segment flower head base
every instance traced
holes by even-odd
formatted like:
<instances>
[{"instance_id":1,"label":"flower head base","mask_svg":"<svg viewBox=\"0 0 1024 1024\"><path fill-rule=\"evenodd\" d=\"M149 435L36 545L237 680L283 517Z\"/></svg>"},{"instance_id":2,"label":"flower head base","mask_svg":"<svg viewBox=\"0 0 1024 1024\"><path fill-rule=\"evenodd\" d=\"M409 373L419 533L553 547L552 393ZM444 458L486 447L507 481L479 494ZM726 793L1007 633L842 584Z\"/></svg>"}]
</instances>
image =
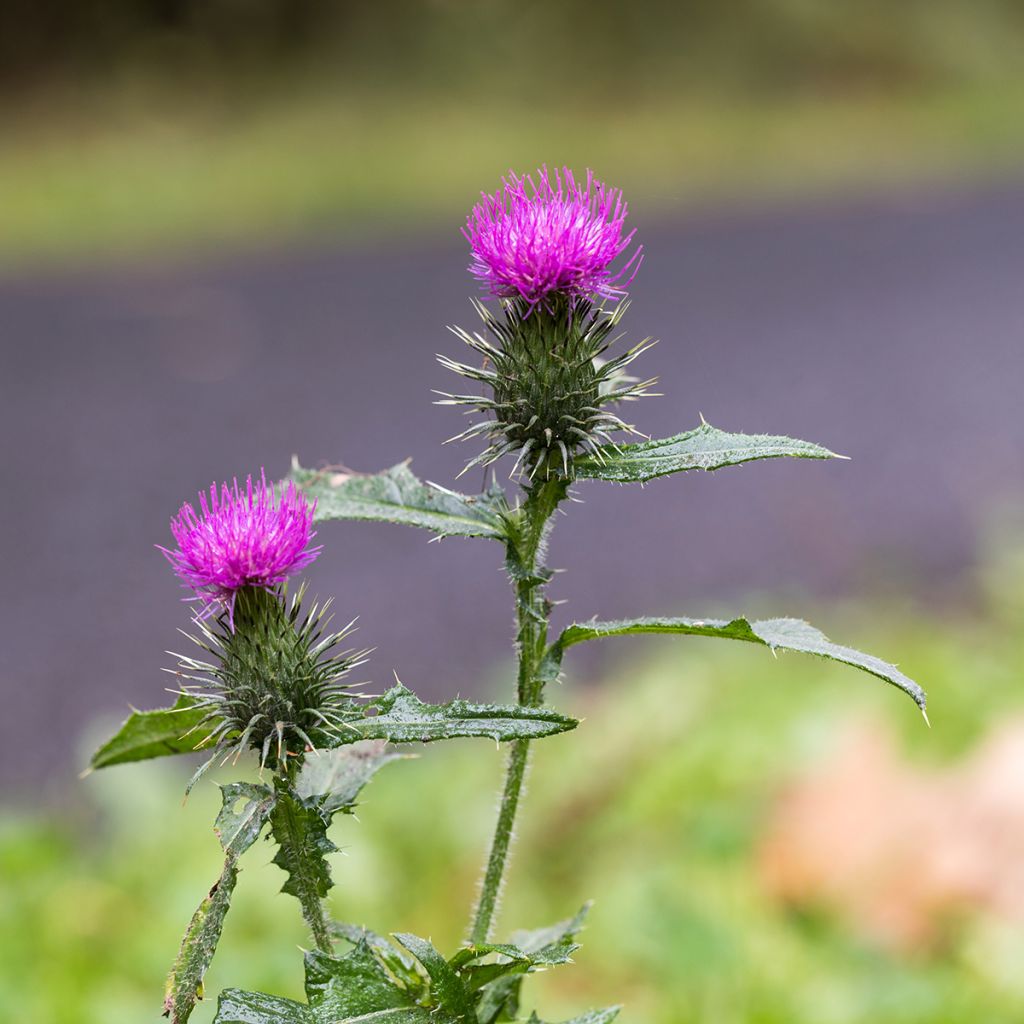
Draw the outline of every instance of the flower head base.
<instances>
[{"instance_id":1,"label":"flower head base","mask_svg":"<svg viewBox=\"0 0 1024 1024\"><path fill-rule=\"evenodd\" d=\"M337 631L330 632L330 601L304 608L304 587L288 601L279 590L247 587L236 592L231 621L225 611L213 622L196 617L197 634L185 634L203 653L197 658L179 654L176 675L182 683L180 692L206 713L195 729L197 749L212 748L213 753L196 777L220 757L236 756L250 748L258 754L261 766L281 767L307 751L327 749L351 740L351 722L362 718L363 710L347 679L348 672L365 662L368 651L343 650L338 646L351 634L354 622Z\"/></svg>"},{"instance_id":2,"label":"flower head base","mask_svg":"<svg viewBox=\"0 0 1024 1024\"><path fill-rule=\"evenodd\" d=\"M312 529L314 507L290 483L279 499L262 471L258 483L248 478L243 492L236 479L231 487L211 485L209 495L199 494L199 512L188 502L171 522L171 531L178 546L175 551L160 547L184 585L206 606L203 615L224 607L233 610L236 592L247 587L271 589L307 567L320 553L321 548L308 546L316 532Z\"/></svg>"},{"instance_id":3,"label":"flower head base","mask_svg":"<svg viewBox=\"0 0 1024 1024\"><path fill-rule=\"evenodd\" d=\"M495 195L485 194L472 210L463 233L471 245L473 260L469 269L494 297L525 299L527 316L538 304L549 305L552 295L561 294L573 301L596 296L607 299L623 298L642 260L642 247L638 247L624 265L614 271L610 266L628 249L635 233L622 234L628 209L620 190L605 186L588 171L585 184L578 183L569 169L556 170L553 177L542 167L535 176L520 177L511 172Z\"/></svg>"},{"instance_id":4,"label":"flower head base","mask_svg":"<svg viewBox=\"0 0 1024 1024\"><path fill-rule=\"evenodd\" d=\"M608 311L586 301L557 296L550 307L530 316L526 299L504 300L500 316L478 301L475 306L493 340L458 327L450 329L484 360L479 368L440 355L442 365L468 379L486 386L491 395L444 393L440 404L463 406L468 413L479 412L483 418L450 440L483 438L488 446L465 467L491 464L507 454L516 456L513 474L519 469L531 479L558 476L572 480L574 454L581 449L601 458L601 445L612 442L615 431L636 432L609 407L650 395L656 378L642 380L626 375L625 368L654 343L647 338L613 358L605 358L628 303L624 301Z\"/></svg>"}]
</instances>

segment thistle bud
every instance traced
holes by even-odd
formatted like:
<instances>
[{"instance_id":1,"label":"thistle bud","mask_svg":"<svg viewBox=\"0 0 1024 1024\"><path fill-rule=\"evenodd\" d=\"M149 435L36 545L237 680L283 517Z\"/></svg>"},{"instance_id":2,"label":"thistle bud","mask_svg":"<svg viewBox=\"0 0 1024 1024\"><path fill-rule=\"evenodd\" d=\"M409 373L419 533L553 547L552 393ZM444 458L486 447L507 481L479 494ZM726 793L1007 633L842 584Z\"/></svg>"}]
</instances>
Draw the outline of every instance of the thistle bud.
<instances>
[{"instance_id":1,"label":"thistle bud","mask_svg":"<svg viewBox=\"0 0 1024 1024\"><path fill-rule=\"evenodd\" d=\"M655 379L640 381L625 375L624 368L653 342L646 339L615 358L604 358L627 306L625 296L642 258L639 246L618 270L611 265L629 249L634 233L623 234L627 208L618 190L607 188L588 172L585 184L578 184L568 168L552 177L542 168L536 180L509 175L496 195L485 195L471 213L464 232L474 254L470 270L501 305L497 314L479 302L474 303L490 338L455 327L452 332L484 358L479 368L440 355L442 365L487 387L489 395L444 394L442 404L463 405L485 417L451 440L483 437L488 446L466 466L490 464L508 453L516 456L513 475L519 467L531 478L561 475L571 480L573 455L580 449L600 454L600 445L613 442L613 432L633 430L608 407L649 394ZM599 304L600 300L617 302L609 310Z\"/></svg>"}]
</instances>

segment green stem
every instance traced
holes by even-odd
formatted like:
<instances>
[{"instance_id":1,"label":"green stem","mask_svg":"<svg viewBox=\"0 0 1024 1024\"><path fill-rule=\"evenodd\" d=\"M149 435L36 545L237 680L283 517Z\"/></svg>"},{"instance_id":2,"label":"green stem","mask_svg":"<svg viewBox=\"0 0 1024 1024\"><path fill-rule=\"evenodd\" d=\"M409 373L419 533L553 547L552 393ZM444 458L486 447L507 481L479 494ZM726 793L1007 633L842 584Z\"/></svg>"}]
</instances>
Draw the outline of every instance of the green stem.
<instances>
[{"instance_id":1,"label":"green stem","mask_svg":"<svg viewBox=\"0 0 1024 1024\"><path fill-rule=\"evenodd\" d=\"M540 562L551 516L566 493L566 483L559 478L530 485L520 512L517 536L509 545L508 564L516 595L518 667L518 701L520 705L539 706L543 703L543 684L539 672L546 647L550 607L543 595L544 577ZM493 838L470 933L470 941L475 944L487 943L499 900L514 832L514 823L525 781L529 757L529 740L518 740L513 744L507 766L505 783Z\"/></svg>"}]
</instances>

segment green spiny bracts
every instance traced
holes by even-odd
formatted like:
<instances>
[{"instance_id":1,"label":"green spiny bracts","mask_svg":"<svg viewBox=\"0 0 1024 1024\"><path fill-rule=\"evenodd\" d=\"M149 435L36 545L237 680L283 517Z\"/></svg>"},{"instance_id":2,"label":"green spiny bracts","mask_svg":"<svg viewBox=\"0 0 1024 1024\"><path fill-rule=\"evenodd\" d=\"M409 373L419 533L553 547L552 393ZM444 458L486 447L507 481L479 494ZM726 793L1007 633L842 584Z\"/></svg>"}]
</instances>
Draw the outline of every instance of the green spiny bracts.
<instances>
[{"instance_id":1,"label":"green spiny bracts","mask_svg":"<svg viewBox=\"0 0 1024 1024\"><path fill-rule=\"evenodd\" d=\"M485 359L482 367L473 367L439 355L442 365L489 388L491 396L444 394L440 404L461 405L486 417L450 440L483 437L488 446L466 466L489 465L508 453L516 456L513 474L519 469L531 479L560 475L571 480L573 455L580 450L597 453L600 444L612 442L612 432L634 430L611 411L610 406L649 395L655 378L642 381L626 376L623 369L654 342L647 338L617 357L602 358L618 337L613 335L629 304L623 301L610 311L585 301L556 296L549 306L532 308L523 299L503 300L498 316L480 302L473 303L494 341L454 326L451 331Z\"/></svg>"},{"instance_id":2,"label":"green spiny bracts","mask_svg":"<svg viewBox=\"0 0 1024 1024\"><path fill-rule=\"evenodd\" d=\"M289 602L282 591L250 587L237 591L232 620L226 611L211 624L196 618L199 635L184 634L213 658L207 661L180 655L177 676L183 680L182 692L208 711L195 729L197 749L213 747L213 755L197 774L196 779L221 755L238 757L247 747L258 751L261 768L268 763L279 769L307 751L338 746L349 722L363 717L358 695L352 693L346 674L365 661L368 651L337 650L339 644L352 632L352 623L340 631L328 632L330 601L303 609L304 587Z\"/></svg>"}]
</instances>

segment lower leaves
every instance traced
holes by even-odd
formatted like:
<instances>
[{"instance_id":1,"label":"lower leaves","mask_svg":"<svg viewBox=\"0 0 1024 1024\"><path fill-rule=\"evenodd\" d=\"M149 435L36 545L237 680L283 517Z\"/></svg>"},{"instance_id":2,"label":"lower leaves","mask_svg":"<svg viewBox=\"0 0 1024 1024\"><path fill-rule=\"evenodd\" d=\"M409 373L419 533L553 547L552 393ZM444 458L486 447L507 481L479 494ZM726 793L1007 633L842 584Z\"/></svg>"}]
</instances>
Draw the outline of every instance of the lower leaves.
<instances>
[{"instance_id":1,"label":"lower leaves","mask_svg":"<svg viewBox=\"0 0 1024 1024\"><path fill-rule=\"evenodd\" d=\"M570 953L578 948L574 940L586 914L586 907L576 917L547 928L518 934L512 943L465 946L447 960L428 940L409 934L395 934L394 943L367 930L348 925L331 924L333 934L354 944L349 952L340 958L317 951L305 954L305 1003L258 993L227 989L220 997L215 1024L385 1024L491 1024L518 1019L520 987L524 975L570 961ZM589 1012L565 1024L605 1024L617 1016L618 1007ZM535 1013L529 1020L541 1024Z\"/></svg>"}]
</instances>

